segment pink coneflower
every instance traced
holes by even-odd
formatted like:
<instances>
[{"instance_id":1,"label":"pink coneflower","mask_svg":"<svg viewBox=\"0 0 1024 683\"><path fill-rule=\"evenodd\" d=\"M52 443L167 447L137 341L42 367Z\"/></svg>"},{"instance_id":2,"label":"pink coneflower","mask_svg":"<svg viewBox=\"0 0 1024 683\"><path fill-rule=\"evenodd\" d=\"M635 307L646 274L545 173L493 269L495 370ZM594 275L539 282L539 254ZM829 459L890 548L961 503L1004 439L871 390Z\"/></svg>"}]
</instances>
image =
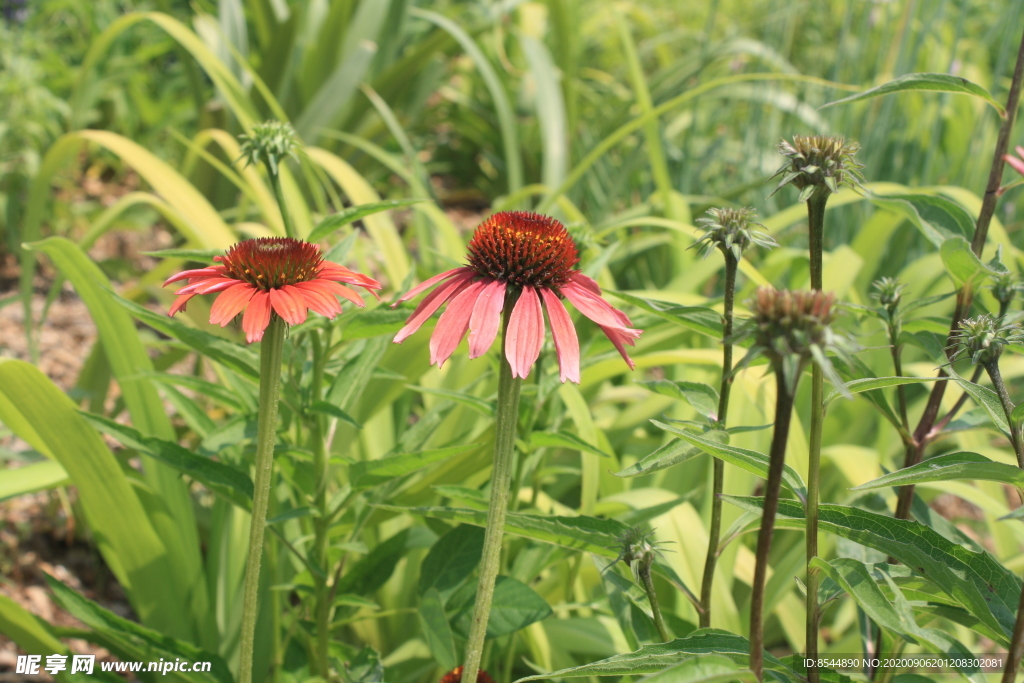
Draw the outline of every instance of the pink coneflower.
<instances>
[{"instance_id":1,"label":"pink coneflower","mask_svg":"<svg viewBox=\"0 0 1024 683\"><path fill-rule=\"evenodd\" d=\"M382 287L376 280L324 259L319 246L295 239L274 237L245 240L236 244L223 256L213 257L219 264L204 268L184 271L166 279L164 286L187 278L186 286L177 291L178 297L168 312L170 316L185 309L187 302L197 294L222 293L215 301L211 309L210 323L225 326L236 316L244 311L242 325L248 343L260 342L274 312L290 325L305 322L309 309L332 319L343 310L335 295L343 297L360 307L365 305L358 292L339 283L354 284L365 288L376 296L373 290Z\"/></svg>"},{"instance_id":2,"label":"pink coneflower","mask_svg":"<svg viewBox=\"0 0 1024 683\"><path fill-rule=\"evenodd\" d=\"M635 366L625 350L642 332L632 328L628 317L605 301L596 282L573 267L578 263L578 251L566 228L557 220L539 214L515 211L495 213L478 226L468 248L468 265L436 275L404 294L395 304L406 301L436 285L435 289L420 303L393 341L399 344L415 332L443 303L448 303L430 339L431 363L444 364L469 330L470 359L485 354L497 336L505 306L512 306L506 333L505 354L515 378L526 378L540 353L544 338L544 309L550 324L559 363L561 381L580 382L580 358L577 334L561 298L568 299L581 313L598 324L631 368Z\"/></svg>"}]
</instances>

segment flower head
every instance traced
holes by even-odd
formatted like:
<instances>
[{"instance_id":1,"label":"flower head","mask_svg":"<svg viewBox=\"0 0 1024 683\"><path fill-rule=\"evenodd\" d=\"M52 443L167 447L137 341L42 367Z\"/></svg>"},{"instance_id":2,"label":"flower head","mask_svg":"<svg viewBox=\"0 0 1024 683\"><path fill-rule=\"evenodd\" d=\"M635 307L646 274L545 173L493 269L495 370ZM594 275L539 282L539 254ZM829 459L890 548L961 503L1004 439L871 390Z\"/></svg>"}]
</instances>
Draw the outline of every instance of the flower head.
<instances>
[{"instance_id":1,"label":"flower head","mask_svg":"<svg viewBox=\"0 0 1024 683\"><path fill-rule=\"evenodd\" d=\"M342 309L335 295L343 297L360 307L365 304L357 292L340 283L359 285L374 294L381 286L376 280L350 270L338 264L324 260L320 249L317 245L289 238L254 238L239 242L229 249L225 255L213 257L217 265L178 273L165 281L164 286L182 280L187 280L186 285L177 291L178 297L168 312L170 316L185 309L187 302L197 294L222 293L214 302L209 323L225 326L236 316L244 311L242 325L249 343L261 340L273 314L280 316L286 323L297 324L305 321L309 309L333 319Z\"/></svg>"},{"instance_id":2,"label":"flower head","mask_svg":"<svg viewBox=\"0 0 1024 683\"><path fill-rule=\"evenodd\" d=\"M772 177L783 176L772 194L791 182L800 192L800 201L807 201L817 188L825 188L832 193L837 193L840 186L845 185L856 191L860 191L863 178L859 170L864 167L853 159L860 145L853 141L847 141L841 136L797 136L792 141L782 140L776 149L788 160Z\"/></svg>"},{"instance_id":3,"label":"flower head","mask_svg":"<svg viewBox=\"0 0 1024 683\"><path fill-rule=\"evenodd\" d=\"M1008 307L1018 293L1024 291L1024 286L1013 273L1007 272L1003 272L993 276L993 283L990 288L995 299L1004 307Z\"/></svg>"},{"instance_id":4,"label":"flower head","mask_svg":"<svg viewBox=\"0 0 1024 683\"><path fill-rule=\"evenodd\" d=\"M582 314L597 323L631 368L635 366L624 349L640 336L642 331L630 328L630 319L605 301L596 282L575 268L579 260L577 248L564 226L553 218L529 212L503 212L494 214L478 226L468 247L468 265L433 276L400 297L396 305L434 287L417 307L393 342L400 343L418 330L443 304L448 303L430 339L431 363L443 364L452 354L468 330L470 359L484 355L495 341L505 312L507 323L504 353L515 377L527 377L542 348L544 337L544 313L546 309L559 363L561 381L580 382L578 337L562 298L569 300Z\"/></svg>"},{"instance_id":5,"label":"flower head","mask_svg":"<svg viewBox=\"0 0 1024 683\"><path fill-rule=\"evenodd\" d=\"M698 219L704 234L695 242L694 246L700 245L700 252L703 259L716 247L724 253L729 253L738 261L747 248L753 244L767 248L777 247L777 242L767 233L754 230L754 226L765 227L753 221L756 216L755 210L749 207L740 209L724 208L713 208L707 211L709 217Z\"/></svg>"},{"instance_id":6,"label":"flower head","mask_svg":"<svg viewBox=\"0 0 1024 683\"><path fill-rule=\"evenodd\" d=\"M895 311L901 300L902 292L907 286L899 282L896 278L883 277L871 284L873 289L872 296L891 314Z\"/></svg>"},{"instance_id":7,"label":"flower head","mask_svg":"<svg viewBox=\"0 0 1024 683\"><path fill-rule=\"evenodd\" d=\"M997 318L987 314L961 321L959 329L952 336L953 342L948 348L953 351L949 358L951 362L967 354L973 363L985 365L998 359L1007 344L1024 344L1024 331L1018 323L1004 325L1001 318Z\"/></svg>"},{"instance_id":8,"label":"flower head","mask_svg":"<svg viewBox=\"0 0 1024 683\"><path fill-rule=\"evenodd\" d=\"M460 683L463 670L463 666L458 666L442 678L439 683ZM493 679L484 670L479 670L477 676L477 683L494 683Z\"/></svg>"},{"instance_id":9,"label":"flower head","mask_svg":"<svg viewBox=\"0 0 1024 683\"><path fill-rule=\"evenodd\" d=\"M247 159L248 164L257 165L262 161L266 163L275 176L278 172L278 168L281 162L287 157L296 158L296 151L298 144L294 130L290 124L274 120L269 120L254 125L248 134L239 136L241 141L242 158Z\"/></svg>"},{"instance_id":10,"label":"flower head","mask_svg":"<svg viewBox=\"0 0 1024 683\"><path fill-rule=\"evenodd\" d=\"M612 568L620 559L628 565L635 576L644 567L649 568L657 557L662 555L664 551L657 546L667 543L663 541L651 541L654 531L645 531L638 527L631 527L617 537L619 556L604 569Z\"/></svg>"},{"instance_id":11,"label":"flower head","mask_svg":"<svg viewBox=\"0 0 1024 683\"><path fill-rule=\"evenodd\" d=\"M834 306L834 295L817 290L801 291L777 290L772 287L760 287L748 304L752 314L737 333L737 341L751 337L754 343L750 351L738 367L743 367L759 355L766 356L775 372L783 374L791 387L795 387L797 377L809 361L814 361L821 367L826 377L841 391L845 392L845 387L825 353L831 351L845 356L853 345L831 327L838 313Z\"/></svg>"}]
</instances>

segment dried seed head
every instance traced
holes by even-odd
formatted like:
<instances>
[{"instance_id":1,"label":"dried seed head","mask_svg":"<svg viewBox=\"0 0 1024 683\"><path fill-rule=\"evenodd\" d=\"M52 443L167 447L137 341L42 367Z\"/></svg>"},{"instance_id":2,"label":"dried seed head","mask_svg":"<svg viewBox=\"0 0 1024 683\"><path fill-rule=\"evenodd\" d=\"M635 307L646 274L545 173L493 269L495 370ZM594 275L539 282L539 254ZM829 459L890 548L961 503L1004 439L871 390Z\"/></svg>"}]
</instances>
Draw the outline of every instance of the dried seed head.
<instances>
[{"instance_id":1,"label":"dried seed head","mask_svg":"<svg viewBox=\"0 0 1024 683\"><path fill-rule=\"evenodd\" d=\"M232 246L224 256L214 258L225 267L227 276L252 284L259 289L268 290L315 279L323 260L322 252L319 246L296 239L275 237L244 240Z\"/></svg>"},{"instance_id":2,"label":"dried seed head","mask_svg":"<svg viewBox=\"0 0 1024 683\"><path fill-rule=\"evenodd\" d=\"M951 362L965 355L970 357L972 363L985 365L998 359L1007 344L1024 344L1024 331L1018 323L1004 325L1002 319L986 314L961 321L960 327L952 336L953 342L947 349L953 351L949 357Z\"/></svg>"},{"instance_id":3,"label":"dried seed head","mask_svg":"<svg viewBox=\"0 0 1024 683\"><path fill-rule=\"evenodd\" d=\"M495 213L478 226L468 246L468 265L483 277L488 277L520 287L529 286L558 289L568 283L579 260L576 246L563 224L551 217L528 212L513 211Z\"/></svg>"},{"instance_id":4,"label":"dried seed head","mask_svg":"<svg viewBox=\"0 0 1024 683\"><path fill-rule=\"evenodd\" d=\"M254 125L248 134L240 135L242 158L246 158L248 164L258 164L262 161L267 164L271 171L276 177L280 165L286 157L296 158L296 151L298 147L298 142L294 131L290 124L274 120L270 120Z\"/></svg>"},{"instance_id":5,"label":"dried seed head","mask_svg":"<svg viewBox=\"0 0 1024 683\"><path fill-rule=\"evenodd\" d=\"M858 143L836 136L796 136L790 141L782 140L777 147L779 152L787 158L786 162L772 177L783 176L772 194L791 182L800 192L800 201L806 201L819 188L826 188L829 193L837 193L840 186L845 185L858 192L862 190L863 177L859 170L864 167L855 161L854 156L859 148Z\"/></svg>"},{"instance_id":6,"label":"dried seed head","mask_svg":"<svg viewBox=\"0 0 1024 683\"><path fill-rule=\"evenodd\" d=\"M442 678L439 683L460 683L463 671L463 666L458 666ZM477 676L477 683L494 683L493 679L484 670L479 670Z\"/></svg>"},{"instance_id":7,"label":"dried seed head","mask_svg":"<svg viewBox=\"0 0 1024 683\"><path fill-rule=\"evenodd\" d=\"M901 283L895 278L884 277L872 283L872 297L874 298L891 313L898 307L905 285Z\"/></svg>"},{"instance_id":8,"label":"dried seed head","mask_svg":"<svg viewBox=\"0 0 1024 683\"><path fill-rule=\"evenodd\" d=\"M767 233L754 230L754 226L765 227L753 220L756 216L755 210L749 207L740 209L726 208L711 208L707 213L709 217L697 219L704 233L693 245L700 246L701 257L706 258L715 247L739 260L747 248L752 244L768 248L777 247L777 242Z\"/></svg>"}]
</instances>

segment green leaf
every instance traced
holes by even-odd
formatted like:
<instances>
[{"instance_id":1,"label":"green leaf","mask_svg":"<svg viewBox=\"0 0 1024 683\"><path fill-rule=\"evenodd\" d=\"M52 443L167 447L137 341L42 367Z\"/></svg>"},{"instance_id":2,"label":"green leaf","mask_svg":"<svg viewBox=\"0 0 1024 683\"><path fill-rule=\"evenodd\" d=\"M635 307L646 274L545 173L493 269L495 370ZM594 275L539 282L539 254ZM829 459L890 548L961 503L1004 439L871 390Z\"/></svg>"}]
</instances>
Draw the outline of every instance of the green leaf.
<instances>
[{"instance_id":1,"label":"green leaf","mask_svg":"<svg viewBox=\"0 0 1024 683\"><path fill-rule=\"evenodd\" d=\"M940 255L944 265L958 286L962 286L966 284L972 284L994 273L974 253L968 240L964 237L956 236L945 240L940 247Z\"/></svg>"},{"instance_id":2,"label":"green leaf","mask_svg":"<svg viewBox=\"0 0 1024 683\"><path fill-rule=\"evenodd\" d=\"M930 458L916 465L893 472L851 489L855 491L942 481L963 480L977 480L994 481L1024 487L1024 471L1018 467L996 462L982 455L971 452L956 452Z\"/></svg>"},{"instance_id":3,"label":"green leaf","mask_svg":"<svg viewBox=\"0 0 1024 683\"><path fill-rule=\"evenodd\" d=\"M839 558L830 562L826 562L816 556L811 561L811 567L826 574L848 593L874 622L911 643L918 643L913 635L917 630L916 623L909 623L898 613L879 587L869 568L862 562L849 558Z\"/></svg>"},{"instance_id":4,"label":"green leaf","mask_svg":"<svg viewBox=\"0 0 1024 683\"><path fill-rule=\"evenodd\" d=\"M224 255L224 249L183 249L171 248L153 251L143 251L142 254L160 259L173 258L179 258L208 265L212 261L215 256L220 256Z\"/></svg>"},{"instance_id":5,"label":"green leaf","mask_svg":"<svg viewBox=\"0 0 1024 683\"><path fill-rule=\"evenodd\" d=\"M1011 411L1010 422L1015 432L1020 434L1022 425L1024 425L1024 400L1021 403L1014 407L1013 411Z\"/></svg>"},{"instance_id":6,"label":"green leaf","mask_svg":"<svg viewBox=\"0 0 1024 683\"><path fill-rule=\"evenodd\" d=\"M410 549L424 546L424 534L429 533L420 526L400 531L376 546L362 559L345 572L336 585L338 593L349 593L365 596L370 596L383 586L391 576L398 563Z\"/></svg>"},{"instance_id":7,"label":"green leaf","mask_svg":"<svg viewBox=\"0 0 1024 683\"><path fill-rule=\"evenodd\" d=\"M181 386L192 390L199 396L205 396L235 411L241 411L245 408L240 398L231 390L219 384L191 375L181 375L155 372L145 375L152 381L162 385Z\"/></svg>"},{"instance_id":8,"label":"green leaf","mask_svg":"<svg viewBox=\"0 0 1024 683\"><path fill-rule=\"evenodd\" d=\"M857 94L822 105L820 109L897 92L920 91L945 92L970 95L981 99L996 109L1001 117L1005 117L1006 113L1004 107L996 101L986 89L964 78L941 73L911 73L899 77L881 85Z\"/></svg>"},{"instance_id":9,"label":"green leaf","mask_svg":"<svg viewBox=\"0 0 1024 683\"><path fill-rule=\"evenodd\" d=\"M447 459L455 455L477 448L480 444L470 444L463 446L458 446L407 453L398 453L374 460L358 461L349 465L350 484L357 490L365 490L406 475L433 464Z\"/></svg>"},{"instance_id":10,"label":"green leaf","mask_svg":"<svg viewBox=\"0 0 1024 683\"><path fill-rule=\"evenodd\" d=\"M608 290L611 295L670 322L720 340L722 336L722 321L719 313L710 308L704 307L690 307L662 301L646 299L618 291Z\"/></svg>"},{"instance_id":11,"label":"green leaf","mask_svg":"<svg viewBox=\"0 0 1024 683\"><path fill-rule=\"evenodd\" d=\"M917 522L903 520L851 507L827 504L819 507L819 530L834 534L894 557L920 575L928 579L995 632L1004 634L1006 644L1013 629L1022 582L987 552L977 552L948 540L933 529ZM803 505L791 500L780 500L776 528L804 530L805 526ZM728 501L743 509L758 512L763 509L763 498L722 496Z\"/></svg>"},{"instance_id":12,"label":"green leaf","mask_svg":"<svg viewBox=\"0 0 1024 683\"><path fill-rule=\"evenodd\" d=\"M225 495L231 500L245 509L250 509L253 492L253 484L248 474L230 465L195 454L178 444L153 437L145 437L136 430L101 416L80 411L87 422L100 431L111 436L127 447L135 449L152 457L187 475L211 489Z\"/></svg>"},{"instance_id":13,"label":"green leaf","mask_svg":"<svg viewBox=\"0 0 1024 683\"><path fill-rule=\"evenodd\" d=\"M389 200L350 207L342 211L328 216L321 221L305 239L309 242L319 242L339 228L373 214L380 212L427 201L427 199L402 199L398 200Z\"/></svg>"},{"instance_id":14,"label":"green leaf","mask_svg":"<svg viewBox=\"0 0 1024 683\"><path fill-rule=\"evenodd\" d=\"M456 402L471 408L476 411L484 415L493 417L495 413L495 403L467 394L469 393L437 388L432 388L412 385L408 385L409 389L420 393L439 396Z\"/></svg>"},{"instance_id":15,"label":"green leaf","mask_svg":"<svg viewBox=\"0 0 1024 683\"><path fill-rule=\"evenodd\" d=\"M717 415L719 400L718 392L712 387L703 383L684 381L662 380L642 380L637 382L658 393L674 398L686 400L695 410L706 418L713 422L717 420Z\"/></svg>"},{"instance_id":16,"label":"green leaf","mask_svg":"<svg viewBox=\"0 0 1024 683\"><path fill-rule=\"evenodd\" d=\"M484 529L478 526L466 524L461 524L449 531L436 541L424 559L420 569L419 592L422 597L429 591L434 591L443 603L460 586L465 582L479 564L484 542Z\"/></svg>"},{"instance_id":17,"label":"green leaf","mask_svg":"<svg viewBox=\"0 0 1024 683\"><path fill-rule=\"evenodd\" d=\"M168 551L118 462L97 434L77 411L72 401L34 366L18 360L0 359L0 422L38 451L60 463L78 489L79 501L102 556L127 593L133 607L143 623L169 633L187 635L191 633L180 596L170 596L168 587L177 585Z\"/></svg>"},{"instance_id":18,"label":"green leaf","mask_svg":"<svg viewBox=\"0 0 1024 683\"><path fill-rule=\"evenodd\" d=\"M747 669L740 669L738 664L733 660L723 656L713 655L707 655L689 659L677 665L664 670L659 673L640 679L637 683L726 683L730 681L741 681L753 683L758 679L753 672Z\"/></svg>"},{"instance_id":19,"label":"green leaf","mask_svg":"<svg viewBox=\"0 0 1024 683\"><path fill-rule=\"evenodd\" d=\"M846 389L850 394L865 392L883 388L903 385L924 383L937 381L939 377L897 377L876 377L859 379L850 381L845 384ZM841 395L840 392L833 390L825 399L826 405Z\"/></svg>"},{"instance_id":20,"label":"green leaf","mask_svg":"<svg viewBox=\"0 0 1024 683\"><path fill-rule=\"evenodd\" d=\"M342 320L343 328L343 335L346 340L364 339L383 335L392 336L403 327L409 314L407 310L381 306L372 310L357 310L346 314Z\"/></svg>"},{"instance_id":21,"label":"green leaf","mask_svg":"<svg viewBox=\"0 0 1024 683\"><path fill-rule=\"evenodd\" d=\"M684 441L674 439L668 443L662 446L646 456L641 460L620 471L612 474L618 477L634 477L652 473L687 461L703 453L703 450ZM724 432L709 432L706 436L716 435L724 442L728 435Z\"/></svg>"},{"instance_id":22,"label":"green leaf","mask_svg":"<svg viewBox=\"0 0 1024 683\"><path fill-rule=\"evenodd\" d=\"M1010 438L1010 430L1004 410L996 392L991 389L973 383L959 376L951 366L946 369L952 379L984 409L997 429L1006 436Z\"/></svg>"},{"instance_id":23,"label":"green leaf","mask_svg":"<svg viewBox=\"0 0 1024 683\"><path fill-rule=\"evenodd\" d=\"M533 448L546 447L564 448L592 454L598 456L612 458L612 455L587 442L580 437L565 431L550 432L536 431L530 435L530 444Z\"/></svg>"},{"instance_id":24,"label":"green leaf","mask_svg":"<svg viewBox=\"0 0 1024 683\"><path fill-rule=\"evenodd\" d=\"M769 456L757 452L726 445L696 436L686 430L655 420L650 420L653 424L666 431L673 433L680 439L698 448L712 456L734 465L744 470L763 478L767 478L769 463ZM806 487L798 472L788 465L784 466L782 483L802 500L806 502L807 496Z\"/></svg>"},{"instance_id":25,"label":"green leaf","mask_svg":"<svg viewBox=\"0 0 1024 683\"><path fill-rule=\"evenodd\" d=\"M169 316L157 313L118 295L113 294L117 302L129 311L135 318L149 326L183 343L204 356L255 380L259 379L259 359L256 353L244 346L230 342L211 334L189 326Z\"/></svg>"},{"instance_id":26,"label":"green leaf","mask_svg":"<svg viewBox=\"0 0 1024 683\"><path fill-rule=\"evenodd\" d=\"M311 411L339 419L353 426L357 429L362 429L362 425L353 418L347 413L339 407L327 401L320 400L314 401L310 408Z\"/></svg>"},{"instance_id":27,"label":"green leaf","mask_svg":"<svg viewBox=\"0 0 1024 683\"><path fill-rule=\"evenodd\" d=\"M211 671L207 673L192 673L170 672L181 680L232 683L233 678L223 660L217 655L203 650L190 643L157 632L117 615L79 594L48 574L43 574L57 601L75 618L105 637L115 642L135 659L141 661L149 660L154 661L162 657L171 660L178 656L192 662L211 662Z\"/></svg>"},{"instance_id":28,"label":"green leaf","mask_svg":"<svg viewBox=\"0 0 1024 683\"><path fill-rule=\"evenodd\" d=\"M41 619L30 613L7 596L0 594L0 633L2 633L27 654L44 656L56 654L70 655L68 648L50 632L46 623ZM88 681L91 677L86 674L71 676L68 669L57 676L59 681Z\"/></svg>"},{"instance_id":29,"label":"green leaf","mask_svg":"<svg viewBox=\"0 0 1024 683\"><path fill-rule=\"evenodd\" d=\"M507 576L498 576L495 586L487 626L486 637L490 639L512 634L533 623L543 620L552 614L551 608L546 601L531 588L517 580ZM473 609L476 599L476 583L469 582L449 599L447 609L452 613L451 620L453 630L464 637L468 634L473 615Z\"/></svg>"},{"instance_id":30,"label":"green leaf","mask_svg":"<svg viewBox=\"0 0 1024 683\"><path fill-rule=\"evenodd\" d=\"M68 475L60 463L52 460L47 460L14 469L3 469L3 476L0 480L0 502L14 497L67 485L69 481Z\"/></svg>"},{"instance_id":31,"label":"green leaf","mask_svg":"<svg viewBox=\"0 0 1024 683\"><path fill-rule=\"evenodd\" d=\"M658 673L689 660L698 659L702 660L710 655L723 656L743 667L749 663L750 642L741 636L717 629L700 629L686 637L665 643L645 645L635 652L617 655L598 661L549 673L520 678L514 683L523 683L527 681L598 676L620 676ZM778 680L787 681L796 679L794 673L772 654L764 652L764 665L766 672Z\"/></svg>"},{"instance_id":32,"label":"green leaf","mask_svg":"<svg viewBox=\"0 0 1024 683\"><path fill-rule=\"evenodd\" d=\"M940 248L946 240L957 237L968 239L972 238L975 220L959 203L942 196L923 192L908 192L902 191L891 194L875 194L870 197L873 204L903 216L911 222L936 248Z\"/></svg>"},{"instance_id":33,"label":"green leaf","mask_svg":"<svg viewBox=\"0 0 1024 683\"><path fill-rule=\"evenodd\" d=\"M455 644L451 629L442 602L439 592L435 588L431 588L421 595L418 612L423 636L436 662L446 671L454 669L458 662Z\"/></svg>"}]
</instances>

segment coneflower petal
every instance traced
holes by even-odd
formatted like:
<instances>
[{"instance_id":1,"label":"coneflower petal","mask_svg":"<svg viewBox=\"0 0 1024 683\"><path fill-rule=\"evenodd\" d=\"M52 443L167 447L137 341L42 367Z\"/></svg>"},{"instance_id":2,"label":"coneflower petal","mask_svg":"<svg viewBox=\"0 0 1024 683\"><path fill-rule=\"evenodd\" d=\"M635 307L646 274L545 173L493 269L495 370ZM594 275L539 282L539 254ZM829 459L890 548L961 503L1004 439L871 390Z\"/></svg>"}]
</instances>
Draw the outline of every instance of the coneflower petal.
<instances>
[{"instance_id":1,"label":"coneflower petal","mask_svg":"<svg viewBox=\"0 0 1024 683\"><path fill-rule=\"evenodd\" d=\"M470 321L469 350L470 359L476 358L487 352L496 338L501 322L501 316L505 299L506 283L496 280L485 285L477 297Z\"/></svg>"},{"instance_id":2,"label":"coneflower petal","mask_svg":"<svg viewBox=\"0 0 1024 683\"><path fill-rule=\"evenodd\" d=\"M510 317L506 338L506 357L511 366L513 377L527 378L533 364L539 356L543 344L544 332L543 312L536 290L530 286L524 287Z\"/></svg>"},{"instance_id":3,"label":"coneflower petal","mask_svg":"<svg viewBox=\"0 0 1024 683\"><path fill-rule=\"evenodd\" d=\"M181 311L185 311L187 302L196 294L186 294L184 295L179 295L169 310L168 316L172 316Z\"/></svg>"},{"instance_id":4,"label":"coneflower petal","mask_svg":"<svg viewBox=\"0 0 1024 683\"><path fill-rule=\"evenodd\" d=\"M247 283L240 283L236 281L235 285L225 290L214 302L211 308L210 324L220 324L223 328L237 315L244 309L256 291L255 287Z\"/></svg>"},{"instance_id":5,"label":"coneflower petal","mask_svg":"<svg viewBox=\"0 0 1024 683\"><path fill-rule=\"evenodd\" d=\"M580 384L580 355L578 339L573 323L566 309L556 294L547 288L542 288L541 293L548 316L559 364L560 376L560 381L564 383L567 379L577 384Z\"/></svg>"},{"instance_id":6,"label":"coneflower petal","mask_svg":"<svg viewBox=\"0 0 1024 683\"><path fill-rule=\"evenodd\" d=\"M460 275L466 275L471 274L475 271L465 267L453 269L432 277L413 288L403 295L392 304L393 307L400 303L411 299L435 284L443 280Z\"/></svg>"},{"instance_id":7,"label":"coneflower petal","mask_svg":"<svg viewBox=\"0 0 1024 683\"><path fill-rule=\"evenodd\" d=\"M206 293L206 288L222 283L235 283L240 281L232 278L222 277L211 277L193 278L193 281L175 292L177 295L195 293L199 294Z\"/></svg>"},{"instance_id":8,"label":"coneflower petal","mask_svg":"<svg viewBox=\"0 0 1024 683\"><path fill-rule=\"evenodd\" d=\"M361 308L365 306L364 302L357 292L335 281L322 279L297 284L311 285L321 289L323 291L346 298L357 306Z\"/></svg>"},{"instance_id":9,"label":"coneflower petal","mask_svg":"<svg viewBox=\"0 0 1024 683\"><path fill-rule=\"evenodd\" d=\"M203 278L207 277L220 276L224 274L225 270L224 266L212 266L206 268L183 271L172 276L165 281L163 286L185 279L192 278Z\"/></svg>"},{"instance_id":10,"label":"coneflower petal","mask_svg":"<svg viewBox=\"0 0 1024 683\"><path fill-rule=\"evenodd\" d=\"M641 331L635 330L625 330L622 328L616 328L601 326L602 330L618 351L631 370L635 368L635 363L629 356L625 348L627 344L631 346L636 345L632 336L628 336L623 332L637 332L637 338Z\"/></svg>"},{"instance_id":11,"label":"coneflower petal","mask_svg":"<svg viewBox=\"0 0 1024 683\"><path fill-rule=\"evenodd\" d=\"M421 301L407 321L406 325L398 332L394 339L394 343L400 343L417 331L438 308L458 292L460 287L466 284L475 274L468 269L462 269L466 271L457 275L450 280L442 284Z\"/></svg>"},{"instance_id":12,"label":"coneflower petal","mask_svg":"<svg viewBox=\"0 0 1024 683\"><path fill-rule=\"evenodd\" d=\"M436 364L440 367L453 353L467 331L477 298L484 286L484 282L476 282L468 285L450 300L446 309L439 319L429 343L431 364Z\"/></svg>"},{"instance_id":13,"label":"coneflower petal","mask_svg":"<svg viewBox=\"0 0 1024 683\"><path fill-rule=\"evenodd\" d=\"M294 288L288 284L278 289L269 290L271 304L280 317L290 324L301 324L307 318L307 309L302 304L301 292L293 292Z\"/></svg>"},{"instance_id":14,"label":"coneflower petal","mask_svg":"<svg viewBox=\"0 0 1024 683\"><path fill-rule=\"evenodd\" d=\"M315 281L296 283L294 286L303 292L307 302L316 301L316 305L309 305L309 308L332 319L343 310L341 305L334 296L331 288L322 285L323 281L313 280Z\"/></svg>"},{"instance_id":15,"label":"coneflower petal","mask_svg":"<svg viewBox=\"0 0 1024 683\"><path fill-rule=\"evenodd\" d=\"M565 295L580 312L600 326L607 327L626 329L625 315L614 308L603 299L582 286L573 282L561 288L561 293ZM640 333L633 329L630 334L635 337L639 337Z\"/></svg>"},{"instance_id":16,"label":"coneflower petal","mask_svg":"<svg viewBox=\"0 0 1024 683\"><path fill-rule=\"evenodd\" d=\"M253 343L261 340L271 317L271 306L269 291L257 290L246 308L243 316L242 325L248 343Z\"/></svg>"},{"instance_id":17,"label":"coneflower petal","mask_svg":"<svg viewBox=\"0 0 1024 683\"><path fill-rule=\"evenodd\" d=\"M597 282L592 278L579 271L575 271L571 276L570 280L578 284L598 296L602 296L602 292Z\"/></svg>"}]
</instances>

